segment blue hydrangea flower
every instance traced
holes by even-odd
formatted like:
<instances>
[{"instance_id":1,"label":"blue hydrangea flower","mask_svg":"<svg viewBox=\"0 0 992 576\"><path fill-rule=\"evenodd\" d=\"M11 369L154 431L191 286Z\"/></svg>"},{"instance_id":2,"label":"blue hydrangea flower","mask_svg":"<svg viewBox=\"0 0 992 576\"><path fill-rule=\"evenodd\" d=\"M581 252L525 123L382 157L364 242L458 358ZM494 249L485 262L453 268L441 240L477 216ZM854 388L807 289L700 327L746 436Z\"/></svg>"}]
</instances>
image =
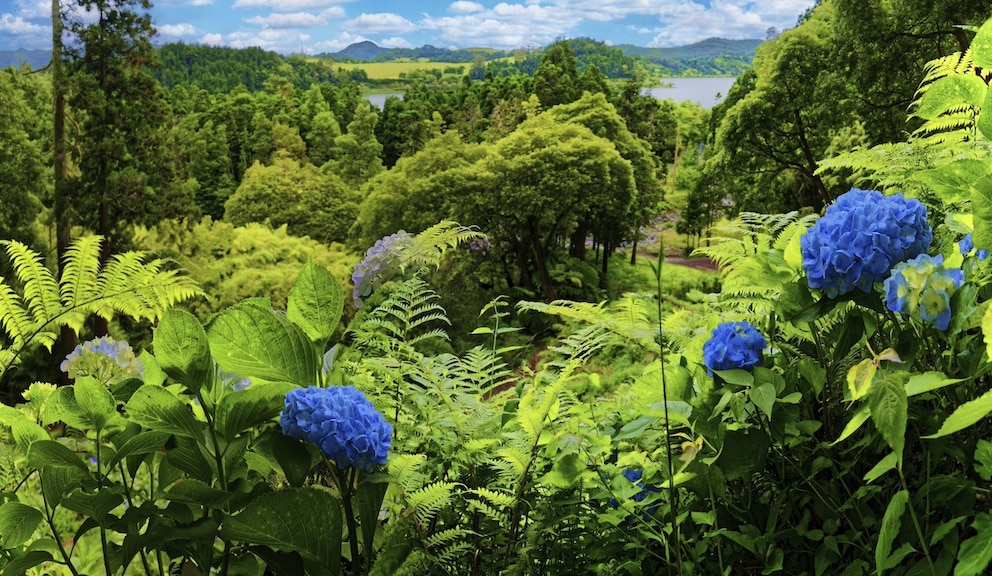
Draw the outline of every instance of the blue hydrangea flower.
<instances>
[{"instance_id":1,"label":"blue hydrangea flower","mask_svg":"<svg viewBox=\"0 0 992 576\"><path fill-rule=\"evenodd\" d=\"M111 336L104 336L80 344L60 363L60 370L68 374L70 380L85 376L91 376L106 384L111 384L132 378L141 378L143 374L143 364L126 341L115 341Z\"/></svg>"},{"instance_id":2,"label":"blue hydrangea flower","mask_svg":"<svg viewBox=\"0 0 992 576\"><path fill-rule=\"evenodd\" d=\"M747 322L727 322L719 325L713 330L710 339L703 345L703 355L704 363L709 371L718 370L725 370L738 368L748 370L762 362L762 350L767 344L766 339L754 326Z\"/></svg>"},{"instance_id":3,"label":"blue hydrangea flower","mask_svg":"<svg viewBox=\"0 0 992 576\"><path fill-rule=\"evenodd\" d=\"M975 249L971 233L969 233L958 243L960 251L965 256L970 255ZM984 249L979 249L975 254L979 261L983 261L987 259L989 255L988 251Z\"/></svg>"},{"instance_id":4,"label":"blue hydrangea flower","mask_svg":"<svg viewBox=\"0 0 992 576\"><path fill-rule=\"evenodd\" d=\"M645 486L642 480L643 473L643 469L625 469L622 473L624 478L643 489L632 497L634 501L639 503L644 501L650 494L660 492L659 488L655 486ZM656 504L647 509L642 516L644 520L648 520L658 509L658 505ZM609 498L609 505L615 509L619 508L620 504L616 498ZM626 522L630 524L635 518L631 515L626 518Z\"/></svg>"},{"instance_id":5,"label":"blue hydrangea flower","mask_svg":"<svg viewBox=\"0 0 992 576\"><path fill-rule=\"evenodd\" d=\"M306 441L318 446L327 458L334 461L341 470L352 466L371 473L375 466L385 464L391 443L392 427L376 409L363 393L350 386L337 386L328 388L311 387L292 390L286 395L284 408L280 415L280 424L286 436Z\"/></svg>"},{"instance_id":6,"label":"blue hydrangea flower","mask_svg":"<svg viewBox=\"0 0 992 576\"><path fill-rule=\"evenodd\" d=\"M394 234L386 236L376 241L372 247L368 249L364 258L355 268L352 277L354 287L353 292L353 299L356 307L361 308L364 299L371 295L376 286L392 277L399 267L400 262L398 256L403 249L411 245L415 237L407 232L401 230Z\"/></svg>"},{"instance_id":7,"label":"blue hydrangea flower","mask_svg":"<svg viewBox=\"0 0 992 576\"><path fill-rule=\"evenodd\" d=\"M896 263L912 258L929 250L933 237L932 230L928 223L925 205L917 200L904 198L901 194L886 196L879 192L852 189L827 208L826 213L800 239L804 270L811 288L822 290L829 299L858 289L870 293L875 282L883 279Z\"/></svg>"},{"instance_id":8,"label":"blue hydrangea flower","mask_svg":"<svg viewBox=\"0 0 992 576\"><path fill-rule=\"evenodd\" d=\"M964 272L960 269L948 269L944 267L942 254L935 257L923 254L896 267L884 282L886 306L892 311L905 315L910 315L917 311L921 319L934 325L940 330L947 330L952 316L950 299L956 289L964 283Z\"/></svg>"}]
</instances>

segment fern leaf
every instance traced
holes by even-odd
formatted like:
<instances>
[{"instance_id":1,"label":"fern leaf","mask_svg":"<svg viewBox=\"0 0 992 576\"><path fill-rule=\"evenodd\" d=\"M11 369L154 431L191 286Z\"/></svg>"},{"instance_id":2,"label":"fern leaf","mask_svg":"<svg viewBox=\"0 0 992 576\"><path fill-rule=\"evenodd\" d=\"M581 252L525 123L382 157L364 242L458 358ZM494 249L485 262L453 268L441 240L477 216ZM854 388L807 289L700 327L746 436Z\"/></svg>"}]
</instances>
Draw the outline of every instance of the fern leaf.
<instances>
[{"instance_id":1,"label":"fern leaf","mask_svg":"<svg viewBox=\"0 0 992 576\"><path fill-rule=\"evenodd\" d=\"M21 299L8 284L0 280L0 326L11 340L14 347L21 345L30 335L34 330L35 325L29 316L29 312L24 307Z\"/></svg>"},{"instance_id":2,"label":"fern leaf","mask_svg":"<svg viewBox=\"0 0 992 576\"><path fill-rule=\"evenodd\" d=\"M32 314L34 321L39 324L47 323L57 315L61 308L58 284L53 274L45 265L41 256L22 243L12 240L1 242L6 246L8 255L14 268L16 277L23 284L23 300Z\"/></svg>"},{"instance_id":3,"label":"fern leaf","mask_svg":"<svg viewBox=\"0 0 992 576\"><path fill-rule=\"evenodd\" d=\"M100 266L100 258L101 236L91 235L79 239L67 250L59 287L62 305L68 308L74 308L92 299Z\"/></svg>"}]
</instances>

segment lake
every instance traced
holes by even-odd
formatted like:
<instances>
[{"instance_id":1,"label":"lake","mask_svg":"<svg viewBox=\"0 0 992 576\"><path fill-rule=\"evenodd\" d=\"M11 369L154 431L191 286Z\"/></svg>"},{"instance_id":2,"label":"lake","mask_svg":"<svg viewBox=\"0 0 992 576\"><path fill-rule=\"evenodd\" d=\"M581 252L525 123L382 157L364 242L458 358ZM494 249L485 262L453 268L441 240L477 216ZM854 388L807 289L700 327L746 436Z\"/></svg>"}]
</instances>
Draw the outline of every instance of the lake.
<instances>
[{"instance_id":1,"label":"lake","mask_svg":"<svg viewBox=\"0 0 992 576\"><path fill-rule=\"evenodd\" d=\"M719 78L662 78L661 82L673 84L671 88L660 87L645 89L643 92L659 99L670 99L677 102L686 101L694 101L698 103L704 108L711 108L723 100L737 78L731 77L721 77Z\"/></svg>"},{"instance_id":2,"label":"lake","mask_svg":"<svg viewBox=\"0 0 992 576\"><path fill-rule=\"evenodd\" d=\"M686 101L695 101L705 108L710 108L723 100L736 79L732 77L726 78L662 78L661 82L673 84L671 88L658 87L654 88L645 88L643 92L659 99L670 99L677 102ZM403 93L393 93L389 94L371 94L364 96L374 105L382 110L385 100L390 96L396 96L402 98Z\"/></svg>"}]
</instances>

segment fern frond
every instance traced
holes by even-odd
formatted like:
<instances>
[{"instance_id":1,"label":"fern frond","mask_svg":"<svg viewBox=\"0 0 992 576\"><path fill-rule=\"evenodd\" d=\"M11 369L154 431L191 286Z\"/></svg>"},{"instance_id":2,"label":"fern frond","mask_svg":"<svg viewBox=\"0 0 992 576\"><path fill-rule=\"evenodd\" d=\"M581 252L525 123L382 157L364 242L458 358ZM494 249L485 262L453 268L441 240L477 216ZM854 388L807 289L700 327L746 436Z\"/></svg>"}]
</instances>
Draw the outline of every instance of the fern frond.
<instances>
[{"instance_id":1,"label":"fern frond","mask_svg":"<svg viewBox=\"0 0 992 576\"><path fill-rule=\"evenodd\" d=\"M414 510L417 521L422 525L430 523L441 509L450 504L454 489L457 485L451 482L435 482L409 494L408 499L409 507Z\"/></svg>"},{"instance_id":2,"label":"fern frond","mask_svg":"<svg viewBox=\"0 0 992 576\"><path fill-rule=\"evenodd\" d=\"M68 308L73 308L93 299L93 292L96 288L100 265L100 251L102 236L92 235L81 238L67 249L59 287L62 305Z\"/></svg>"},{"instance_id":3,"label":"fern frond","mask_svg":"<svg viewBox=\"0 0 992 576\"><path fill-rule=\"evenodd\" d=\"M17 279L23 286L23 299L31 313L34 322L41 324L48 322L56 316L61 308L58 283L51 271L46 267L41 256L22 243L12 240L2 242L5 246Z\"/></svg>"},{"instance_id":4,"label":"fern frond","mask_svg":"<svg viewBox=\"0 0 992 576\"><path fill-rule=\"evenodd\" d=\"M444 220L428 228L416 236L412 244L404 252L401 259L401 269L406 270L428 267L437 268L440 264L441 258L447 250L457 247L461 243L484 237L482 233L470 227L464 226L450 220Z\"/></svg>"},{"instance_id":5,"label":"fern frond","mask_svg":"<svg viewBox=\"0 0 992 576\"><path fill-rule=\"evenodd\" d=\"M22 300L12 288L0 278L0 326L11 340L13 347L18 347L29 338L34 329L34 324L29 316L29 312L24 306Z\"/></svg>"}]
</instances>

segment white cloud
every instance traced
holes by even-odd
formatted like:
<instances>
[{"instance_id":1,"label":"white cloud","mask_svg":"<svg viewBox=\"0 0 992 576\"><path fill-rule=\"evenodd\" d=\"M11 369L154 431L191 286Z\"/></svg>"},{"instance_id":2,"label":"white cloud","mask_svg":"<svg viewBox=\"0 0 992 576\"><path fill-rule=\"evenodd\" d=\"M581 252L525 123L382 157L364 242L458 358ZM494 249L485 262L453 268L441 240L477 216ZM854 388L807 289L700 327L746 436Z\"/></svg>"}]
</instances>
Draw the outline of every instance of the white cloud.
<instances>
[{"instance_id":1,"label":"white cloud","mask_svg":"<svg viewBox=\"0 0 992 576\"><path fill-rule=\"evenodd\" d=\"M288 12L304 10L319 9L335 5L341 4L350 0L236 0L233 5L233 8L261 8L270 9L277 12Z\"/></svg>"},{"instance_id":2,"label":"white cloud","mask_svg":"<svg viewBox=\"0 0 992 576\"><path fill-rule=\"evenodd\" d=\"M687 44L712 37L720 37L734 39L752 38L763 39L769 26L784 29L794 27L799 15L813 5L813 0L772 0L766 3L759 3L748 0L714 0L709 7L694 2L659 5L658 14L661 25L648 46L673 46Z\"/></svg>"},{"instance_id":3,"label":"white cloud","mask_svg":"<svg viewBox=\"0 0 992 576\"><path fill-rule=\"evenodd\" d=\"M582 22L582 15L576 11L564 10L554 6L543 6L536 4L510 4L503 2L483 12L453 16L435 17L427 15L418 23L421 28L436 30L444 41L457 46L480 46L509 49L536 44L541 45L549 43L559 36L566 35Z\"/></svg>"},{"instance_id":4,"label":"white cloud","mask_svg":"<svg viewBox=\"0 0 992 576\"><path fill-rule=\"evenodd\" d=\"M484 11L484 6L478 3L465 0L458 0L449 5L448 10L449 12L457 14L467 14Z\"/></svg>"},{"instance_id":5,"label":"white cloud","mask_svg":"<svg viewBox=\"0 0 992 576\"><path fill-rule=\"evenodd\" d=\"M330 53L337 52L352 44L369 40L370 39L362 35L352 35L346 32L342 32L337 38L317 42L310 46L317 53Z\"/></svg>"},{"instance_id":6,"label":"white cloud","mask_svg":"<svg viewBox=\"0 0 992 576\"><path fill-rule=\"evenodd\" d=\"M282 29L311 27L325 25L328 21L320 16L305 12L297 12L293 13L274 13L264 17L258 16L244 20L248 23L266 28L277 28Z\"/></svg>"},{"instance_id":7,"label":"white cloud","mask_svg":"<svg viewBox=\"0 0 992 576\"><path fill-rule=\"evenodd\" d=\"M374 34L379 33L404 33L411 32L417 29L416 25L399 15L392 13L384 13L368 14L364 13L359 16L344 23L343 27L347 30L357 30L366 33Z\"/></svg>"},{"instance_id":8,"label":"white cloud","mask_svg":"<svg viewBox=\"0 0 992 576\"><path fill-rule=\"evenodd\" d=\"M214 46L219 46L223 45L223 38L221 34L212 33L208 33L203 35L198 41L200 44Z\"/></svg>"},{"instance_id":9,"label":"white cloud","mask_svg":"<svg viewBox=\"0 0 992 576\"><path fill-rule=\"evenodd\" d=\"M197 30L192 24L186 23L181 23L179 24L167 24L156 27L159 36L166 38L179 38L190 37L197 34Z\"/></svg>"},{"instance_id":10,"label":"white cloud","mask_svg":"<svg viewBox=\"0 0 992 576\"><path fill-rule=\"evenodd\" d=\"M51 49L52 30L50 26L30 22L21 17L9 13L0 14L0 45L5 49Z\"/></svg>"},{"instance_id":11,"label":"white cloud","mask_svg":"<svg viewBox=\"0 0 992 576\"><path fill-rule=\"evenodd\" d=\"M51 28L26 21L21 17L7 13L0 15L0 33L22 36L27 36L48 33L50 36Z\"/></svg>"},{"instance_id":12,"label":"white cloud","mask_svg":"<svg viewBox=\"0 0 992 576\"><path fill-rule=\"evenodd\" d=\"M18 6L17 15L29 19L43 18L50 19L51 15L51 0L17 0L16 5Z\"/></svg>"},{"instance_id":13,"label":"white cloud","mask_svg":"<svg viewBox=\"0 0 992 576\"><path fill-rule=\"evenodd\" d=\"M339 6L332 6L325 9L320 12L321 16L327 19L339 19L345 17L346 13L343 7Z\"/></svg>"},{"instance_id":14,"label":"white cloud","mask_svg":"<svg viewBox=\"0 0 992 576\"><path fill-rule=\"evenodd\" d=\"M214 0L156 0L154 4L157 7L163 7L168 6L168 7L191 6L208 6L212 4Z\"/></svg>"},{"instance_id":15,"label":"white cloud","mask_svg":"<svg viewBox=\"0 0 992 576\"><path fill-rule=\"evenodd\" d=\"M386 38L378 42L377 41L377 45L387 48L412 48L414 47L410 42L405 39L401 37L392 37L390 38Z\"/></svg>"},{"instance_id":16,"label":"white cloud","mask_svg":"<svg viewBox=\"0 0 992 576\"><path fill-rule=\"evenodd\" d=\"M254 47L286 53L293 52L298 53L307 50L311 43L311 36L291 29L283 29L268 28L256 31L239 31L226 35L225 44L234 48Z\"/></svg>"}]
</instances>

